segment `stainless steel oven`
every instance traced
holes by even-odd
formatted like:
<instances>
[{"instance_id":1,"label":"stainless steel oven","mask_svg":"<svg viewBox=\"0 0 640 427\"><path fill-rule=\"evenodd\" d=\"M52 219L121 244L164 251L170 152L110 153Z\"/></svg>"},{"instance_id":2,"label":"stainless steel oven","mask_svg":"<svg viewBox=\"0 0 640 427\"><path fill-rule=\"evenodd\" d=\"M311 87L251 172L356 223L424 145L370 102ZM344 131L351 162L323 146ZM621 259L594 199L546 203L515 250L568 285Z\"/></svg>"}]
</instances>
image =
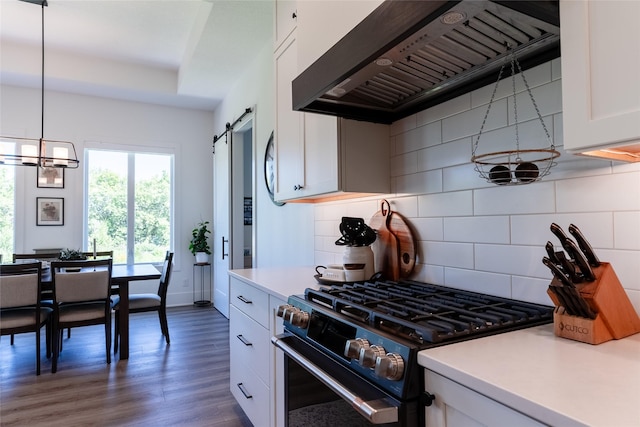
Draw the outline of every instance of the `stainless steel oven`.
<instances>
[{"instance_id":1,"label":"stainless steel oven","mask_svg":"<svg viewBox=\"0 0 640 427\"><path fill-rule=\"evenodd\" d=\"M330 286L319 290L307 289L303 296L290 296L287 304L280 306L277 315L283 318L284 333L271 338L272 342L283 355L279 360L283 394L277 410L284 422L280 424L291 427L306 427L369 426L374 425L411 427L424 425L425 406L430 405L432 397L424 388L422 371L417 362L417 353L424 349L498 333L553 322L553 308L529 303L413 281L393 282L378 281Z\"/></svg>"},{"instance_id":2,"label":"stainless steel oven","mask_svg":"<svg viewBox=\"0 0 640 427\"><path fill-rule=\"evenodd\" d=\"M284 352L284 400L285 426L293 427L304 426L380 426L405 426L410 427L419 425L418 404L417 400L403 402L384 390L374 386L346 367L307 343L292 335L280 335L272 339L275 345Z\"/></svg>"}]
</instances>

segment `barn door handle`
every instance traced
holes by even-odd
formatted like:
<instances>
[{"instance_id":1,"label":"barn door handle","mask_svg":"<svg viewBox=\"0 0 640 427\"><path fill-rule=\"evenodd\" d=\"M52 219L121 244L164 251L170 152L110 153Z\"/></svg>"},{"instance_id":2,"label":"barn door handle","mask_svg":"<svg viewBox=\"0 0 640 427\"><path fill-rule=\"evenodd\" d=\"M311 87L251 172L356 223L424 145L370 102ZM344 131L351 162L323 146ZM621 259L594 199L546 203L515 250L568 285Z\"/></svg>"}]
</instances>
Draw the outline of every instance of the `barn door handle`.
<instances>
[{"instance_id":1,"label":"barn door handle","mask_svg":"<svg viewBox=\"0 0 640 427\"><path fill-rule=\"evenodd\" d=\"M225 253L225 242L228 243L229 241L229 240L224 238L224 236L222 236L222 252L221 250L222 256L222 260L226 259L225 258L225 256L229 256L229 254L227 253Z\"/></svg>"}]
</instances>

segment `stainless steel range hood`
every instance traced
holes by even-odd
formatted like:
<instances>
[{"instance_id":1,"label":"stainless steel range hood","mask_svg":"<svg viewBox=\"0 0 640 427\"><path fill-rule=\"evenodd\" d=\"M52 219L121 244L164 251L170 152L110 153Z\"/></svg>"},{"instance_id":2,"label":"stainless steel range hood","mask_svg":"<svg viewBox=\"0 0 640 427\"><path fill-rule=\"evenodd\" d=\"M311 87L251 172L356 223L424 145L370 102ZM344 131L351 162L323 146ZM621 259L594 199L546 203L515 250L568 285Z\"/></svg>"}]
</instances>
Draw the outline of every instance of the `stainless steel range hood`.
<instances>
[{"instance_id":1,"label":"stainless steel range hood","mask_svg":"<svg viewBox=\"0 0 640 427\"><path fill-rule=\"evenodd\" d=\"M504 59L514 50L523 70L560 56L560 38L559 5L557 0L517 1L499 1L477 0L447 1L426 0L420 1L388 0L383 3L342 39L292 82L293 109L381 123L389 123L483 86L494 83Z\"/></svg>"}]
</instances>

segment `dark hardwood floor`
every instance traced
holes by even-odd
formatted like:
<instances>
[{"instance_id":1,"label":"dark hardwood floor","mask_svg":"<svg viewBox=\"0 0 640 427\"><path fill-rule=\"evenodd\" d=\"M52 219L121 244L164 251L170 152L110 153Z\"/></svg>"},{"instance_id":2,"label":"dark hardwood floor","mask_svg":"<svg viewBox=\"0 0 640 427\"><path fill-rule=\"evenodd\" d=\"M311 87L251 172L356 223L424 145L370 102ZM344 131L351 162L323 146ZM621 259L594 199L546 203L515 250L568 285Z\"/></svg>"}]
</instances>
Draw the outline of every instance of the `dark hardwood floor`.
<instances>
[{"instance_id":1,"label":"dark hardwood floor","mask_svg":"<svg viewBox=\"0 0 640 427\"><path fill-rule=\"evenodd\" d=\"M228 320L213 308L180 307L168 309L168 321L172 344L166 345L160 329L157 313L139 313L131 316L130 359L120 362L118 355L112 356L112 363L107 366L104 348L104 330L102 326L73 328L70 340L65 337L56 375L50 373L51 361L45 357L44 337L42 343L42 374L35 376L35 346L33 334L16 335L15 344L11 347L9 336L4 336L0 341L0 426L179 426L247 427L251 424L229 391L229 359Z\"/></svg>"}]
</instances>

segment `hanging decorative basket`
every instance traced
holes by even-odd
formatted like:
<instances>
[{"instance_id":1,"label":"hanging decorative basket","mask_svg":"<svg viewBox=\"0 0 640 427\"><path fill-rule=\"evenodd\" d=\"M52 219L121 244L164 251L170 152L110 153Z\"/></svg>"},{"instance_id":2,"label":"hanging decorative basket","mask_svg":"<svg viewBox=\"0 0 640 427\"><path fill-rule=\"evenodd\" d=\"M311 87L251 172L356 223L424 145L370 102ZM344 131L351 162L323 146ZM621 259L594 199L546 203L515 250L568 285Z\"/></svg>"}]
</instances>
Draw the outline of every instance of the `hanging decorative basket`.
<instances>
[{"instance_id":1,"label":"hanging decorative basket","mask_svg":"<svg viewBox=\"0 0 640 427\"><path fill-rule=\"evenodd\" d=\"M560 156L553 143L523 72L515 56L515 52L512 51L510 64L511 68L515 125L515 150L508 150L478 154L479 143L505 67L507 62L502 65L479 133L474 145L471 161L475 164L475 168L480 177L491 183L499 185L516 185L527 184L538 181L550 173L550 169L557 164L554 160ZM530 99L535 109L539 121L545 133L548 145L544 147L528 149L520 149L518 116L517 111L515 78L516 74L516 66L523 81Z\"/></svg>"}]
</instances>

